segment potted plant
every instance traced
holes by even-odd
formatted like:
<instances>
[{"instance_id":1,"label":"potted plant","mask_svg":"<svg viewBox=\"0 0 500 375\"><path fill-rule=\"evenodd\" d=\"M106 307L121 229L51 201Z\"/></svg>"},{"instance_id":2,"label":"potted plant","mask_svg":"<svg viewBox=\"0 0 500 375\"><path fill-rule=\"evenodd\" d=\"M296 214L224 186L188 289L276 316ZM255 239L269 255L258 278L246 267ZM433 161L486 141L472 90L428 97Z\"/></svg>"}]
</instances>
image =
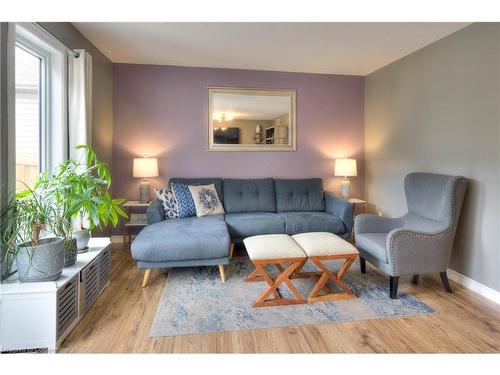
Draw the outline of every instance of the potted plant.
<instances>
[{"instance_id":1,"label":"potted plant","mask_svg":"<svg viewBox=\"0 0 500 375\"><path fill-rule=\"evenodd\" d=\"M0 281L4 280L14 273L12 269L15 259L15 249L12 245L15 241L17 234L13 227L7 224L9 223L8 218L15 214L14 210L15 206L11 200L7 206L0 213Z\"/></svg>"},{"instance_id":2,"label":"potted plant","mask_svg":"<svg viewBox=\"0 0 500 375\"><path fill-rule=\"evenodd\" d=\"M17 194L14 199L10 201L6 209L2 214L2 221L5 225L2 229L2 244L5 253L15 259L18 275L18 279L22 282L44 281L57 280L61 274L64 266L64 238L54 236L56 226L61 225L62 218L57 213L50 201L37 191L29 188Z\"/></svg>"},{"instance_id":3,"label":"potted plant","mask_svg":"<svg viewBox=\"0 0 500 375\"><path fill-rule=\"evenodd\" d=\"M120 217L128 217L121 207L125 199L113 199L109 192L112 181L110 171L106 164L98 160L94 150L90 146L81 145L76 147L85 151L81 161L72 159L62 163L51 173L45 173L41 175L36 185L36 189L41 189L53 201L58 212L65 220L56 233L65 237L75 239L78 251L86 251L90 236L90 231L97 227L101 228L109 223L116 226ZM78 226L71 231L65 224L70 221Z\"/></svg>"}]
</instances>

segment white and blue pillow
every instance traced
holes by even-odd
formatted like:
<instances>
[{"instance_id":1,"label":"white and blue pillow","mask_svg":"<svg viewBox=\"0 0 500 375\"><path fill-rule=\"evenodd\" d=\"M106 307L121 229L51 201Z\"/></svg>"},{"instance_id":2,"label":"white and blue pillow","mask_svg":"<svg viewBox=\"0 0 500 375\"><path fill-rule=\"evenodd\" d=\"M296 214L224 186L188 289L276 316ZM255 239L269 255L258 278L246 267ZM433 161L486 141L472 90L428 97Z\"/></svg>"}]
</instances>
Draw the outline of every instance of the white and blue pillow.
<instances>
[{"instance_id":1,"label":"white and blue pillow","mask_svg":"<svg viewBox=\"0 0 500 375\"><path fill-rule=\"evenodd\" d=\"M162 204L164 210L164 214L165 218L177 218L179 217L177 205L177 202L173 193L170 189L155 189L155 194Z\"/></svg>"},{"instance_id":2,"label":"white and blue pillow","mask_svg":"<svg viewBox=\"0 0 500 375\"><path fill-rule=\"evenodd\" d=\"M200 217L219 214L224 214L225 212L215 187L213 183L208 185L189 186L190 191L195 205L196 211L196 215Z\"/></svg>"},{"instance_id":3,"label":"white and blue pillow","mask_svg":"<svg viewBox=\"0 0 500 375\"><path fill-rule=\"evenodd\" d=\"M177 204L177 208L178 216L181 218L196 216L196 209L194 201L188 185L183 184L179 183L171 183L171 189L175 197Z\"/></svg>"}]
</instances>

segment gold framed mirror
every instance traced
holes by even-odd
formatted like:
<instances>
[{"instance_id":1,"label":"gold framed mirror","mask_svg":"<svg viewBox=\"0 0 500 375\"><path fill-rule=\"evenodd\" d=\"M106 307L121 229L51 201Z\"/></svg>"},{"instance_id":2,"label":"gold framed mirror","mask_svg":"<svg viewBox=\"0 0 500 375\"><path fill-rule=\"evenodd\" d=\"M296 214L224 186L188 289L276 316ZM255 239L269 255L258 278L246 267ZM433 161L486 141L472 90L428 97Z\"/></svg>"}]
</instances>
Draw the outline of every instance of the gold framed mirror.
<instances>
[{"instance_id":1,"label":"gold framed mirror","mask_svg":"<svg viewBox=\"0 0 500 375\"><path fill-rule=\"evenodd\" d=\"M237 88L223 87L208 87L207 91L208 107L208 151L296 151L296 91L284 89Z\"/></svg>"}]
</instances>

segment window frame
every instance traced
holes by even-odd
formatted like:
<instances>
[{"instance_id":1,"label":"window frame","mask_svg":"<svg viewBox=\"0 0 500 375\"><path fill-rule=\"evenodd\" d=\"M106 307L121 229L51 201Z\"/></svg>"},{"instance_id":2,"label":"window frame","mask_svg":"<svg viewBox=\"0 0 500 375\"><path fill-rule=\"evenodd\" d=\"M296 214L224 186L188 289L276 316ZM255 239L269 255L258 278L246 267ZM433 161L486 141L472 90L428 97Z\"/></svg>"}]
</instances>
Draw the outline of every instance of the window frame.
<instances>
[{"instance_id":1,"label":"window frame","mask_svg":"<svg viewBox=\"0 0 500 375\"><path fill-rule=\"evenodd\" d=\"M39 130L39 173L48 169L48 150L50 136L48 134L50 126L49 127L50 122L48 106L49 92L48 82L51 80L48 79L48 66L50 66L50 54L45 50L37 46L30 40L21 35L16 35L15 48L19 47L27 52L40 59L39 80L38 107L39 105L39 122L38 126Z\"/></svg>"},{"instance_id":2,"label":"window frame","mask_svg":"<svg viewBox=\"0 0 500 375\"><path fill-rule=\"evenodd\" d=\"M40 112L40 146L40 172L50 170L59 163L67 159L68 131L68 112L67 108L68 100L68 69L67 48L60 42L48 34L34 23L16 23L15 45L26 50L41 59L40 74L40 92L39 96Z\"/></svg>"}]
</instances>

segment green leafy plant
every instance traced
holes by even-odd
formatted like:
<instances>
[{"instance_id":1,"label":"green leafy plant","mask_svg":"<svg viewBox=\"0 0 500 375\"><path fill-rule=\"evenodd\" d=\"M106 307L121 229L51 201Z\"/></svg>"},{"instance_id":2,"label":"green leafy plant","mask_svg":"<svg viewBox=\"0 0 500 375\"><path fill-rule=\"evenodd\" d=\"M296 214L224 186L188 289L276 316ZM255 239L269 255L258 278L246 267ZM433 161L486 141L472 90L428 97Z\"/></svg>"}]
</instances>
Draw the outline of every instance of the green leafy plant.
<instances>
[{"instance_id":1,"label":"green leafy plant","mask_svg":"<svg viewBox=\"0 0 500 375\"><path fill-rule=\"evenodd\" d=\"M80 145L76 148L83 150L82 160L77 161L72 159L62 163L51 173L46 172L41 174L35 186L35 190L43 190L45 195L54 203L58 212L67 220L59 224L65 225L67 221L78 219L79 230L87 229L91 230L97 227L101 228L109 224L116 226L120 217L126 218L128 214L120 207L126 200L113 198L109 192L112 180L109 169L105 163L99 161L94 150L86 145ZM68 228L64 226L56 229L56 233L62 235L67 234ZM85 228L85 219L88 219L89 227Z\"/></svg>"},{"instance_id":2,"label":"green leafy plant","mask_svg":"<svg viewBox=\"0 0 500 375\"><path fill-rule=\"evenodd\" d=\"M62 227L67 226L66 219L59 215L51 201L39 191L30 188L26 186L25 190L18 193L10 199L4 210L0 213L1 227L0 240L2 267L6 267L6 271L1 273L3 277L9 272L21 246L28 246L34 249L45 234L51 233L56 235L57 229ZM33 256L33 250L29 253Z\"/></svg>"},{"instance_id":3,"label":"green leafy plant","mask_svg":"<svg viewBox=\"0 0 500 375\"><path fill-rule=\"evenodd\" d=\"M90 146L81 145L76 148L83 150L82 160L68 160L58 165L53 171L41 173L37 179L33 188L28 188L14 195L0 215L0 259L2 266L10 270L13 262L19 250L19 245L26 244L34 248L45 234L51 234L68 239L72 238L73 227L72 222L77 219L79 228L91 230L97 227L101 228L109 224L116 226L121 216L126 219L127 215L121 207L125 200L112 198L109 191L112 181L110 171L106 164L98 160L95 152ZM89 224L88 228L84 228L85 217Z\"/></svg>"}]
</instances>

